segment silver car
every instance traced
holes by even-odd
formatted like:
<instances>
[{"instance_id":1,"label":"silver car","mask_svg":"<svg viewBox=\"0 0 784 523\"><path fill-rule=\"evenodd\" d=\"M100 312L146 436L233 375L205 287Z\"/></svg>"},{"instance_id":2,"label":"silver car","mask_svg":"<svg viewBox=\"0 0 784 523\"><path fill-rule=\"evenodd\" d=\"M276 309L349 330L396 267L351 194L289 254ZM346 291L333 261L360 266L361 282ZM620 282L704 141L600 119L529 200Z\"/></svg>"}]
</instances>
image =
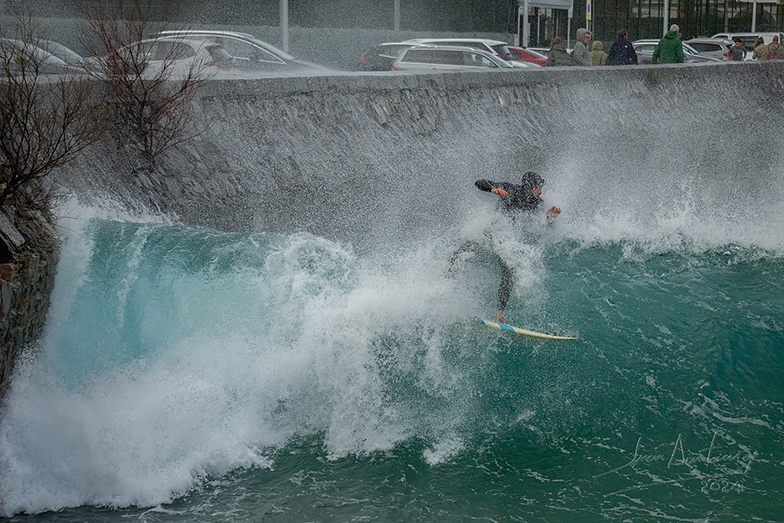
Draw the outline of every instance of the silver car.
<instances>
[{"instance_id":1,"label":"silver car","mask_svg":"<svg viewBox=\"0 0 784 523\"><path fill-rule=\"evenodd\" d=\"M510 62L513 67L528 67L522 62L513 60L512 56L507 46L508 44L502 41L489 39L465 38L427 38L423 39L411 39L404 42L409 43L426 44L430 45L471 47L488 52Z\"/></svg>"},{"instance_id":2,"label":"silver car","mask_svg":"<svg viewBox=\"0 0 784 523\"><path fill-rule=\"evenodd\" d=\"M156 37L176 37L220 44L234 59L234 67L239 69L259 71L298 71L325 72L330 70L317 64L298 59L282 50L249 34L229 31L201 30L176 30L159 32Z\"/></svg>"},{"instance_id":3,"label":"silver car","mask_svg":"<svg viewBox=\"0 0 784 523\"><path fill-rule=\"evenodd\" d=\"M726 61L730 60L730 48L734 45L731 40L711 38L694 38L683 42L689 45L703 55L712 56L719 59L719 60Z\"/></svg>"},{"instance_id":4,"label":"silver car","mask_svg":"<svg viewBox=\"0 0 784 523\"><path fill-rule=\"evenodd\" d=\"M645 39L631 42L638 56L638 63L643 64L650 64L653 53L658 45L659 39ZM701 54L687 43L682 42L684 54L684 63L722 62L718 58Z\"/></svg>"},{"instance_id":5,"label":"silver car","mask_svg":"<svg viewBox=\"0 0 784 523\"><path fill-rule=\"evenodd\" d=\"M42 74L84 74L85 70L78 65L70 64L39 46L42 41L37 41L35 45L11 38L0 38L0 58L7 66L8 72L14 75L25 73L30 74L34 72Z\"/></svg>"},{"instance_id":6,"label":"silver car","mask_svg":"<svg viewBox=\"0 0 784 523\"><path fill-rule=\"evenodd\" d=\"M162 68L166 67L169 75L175 78L186 77L190 71L204 71L207 75L211 75L221 70L226 70L232 67L233 59L219 44L173 37L146 39L124 47L116 51L116 55L114 59L105 56L99 57L90 57L84 60L89 69L96 71L106 70L106 64L113 61L119 57L119 64L144 64L144 69L140 72L141 77L150 78L160 74Z\"/></svg>"},{"instance_id":7,"label":"silver car","mask_svg":"<svg viewBox=\"0 0 784 523\"><path fill-rule=\"evenodd\" d=\"M392 71L444 71L467 70L483 71L492 70L507 70L516 69L513 65L497 56L485 51L469 47L447 46L431 46L421 45L404 50L392 64Z\"/></svg>"}]
</instances>

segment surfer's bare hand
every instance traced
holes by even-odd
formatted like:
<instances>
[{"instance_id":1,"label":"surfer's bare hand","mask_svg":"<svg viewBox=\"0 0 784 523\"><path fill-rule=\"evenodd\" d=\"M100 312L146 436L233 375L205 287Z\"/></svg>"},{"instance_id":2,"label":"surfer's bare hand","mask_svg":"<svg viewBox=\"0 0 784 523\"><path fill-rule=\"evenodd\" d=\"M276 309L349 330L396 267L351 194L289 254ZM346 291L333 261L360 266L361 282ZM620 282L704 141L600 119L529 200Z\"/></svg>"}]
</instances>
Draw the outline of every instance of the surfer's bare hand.
<instances>
[{"instance_id":1,"label":"surfer's bare hand","mask_svg":"<svg viewBox=\"0 0 784 523\"><path fill-rule=\"evenodd\" d=\"M552 206L547 212L547 217L552 219L556 217L560 214L561 210L561 209L555 206Z\"/></svg>"},{"instance_id":2,"label":"surfer's bare hand","mask_svg":"<svg viewBox=\"0 0 784 523\"><path fill-rule=\"evenodd\" d=\"M499 310L498 312L497 310L497 322L500 323L504 323L505 325L505 319L503 315L503 311Z\"/></svg>"},{"instance_id":3,"label":"surfer's bare hand","mask_svg":"<svg viewBox=\"0 0 784 523\"><path fill-rule=\"evenodd\" d=\"M499 188L495 188L491 190L492 193L497 195L500 196L508 196L508 192L502 189Z\"/></svg>"}]
</instances>

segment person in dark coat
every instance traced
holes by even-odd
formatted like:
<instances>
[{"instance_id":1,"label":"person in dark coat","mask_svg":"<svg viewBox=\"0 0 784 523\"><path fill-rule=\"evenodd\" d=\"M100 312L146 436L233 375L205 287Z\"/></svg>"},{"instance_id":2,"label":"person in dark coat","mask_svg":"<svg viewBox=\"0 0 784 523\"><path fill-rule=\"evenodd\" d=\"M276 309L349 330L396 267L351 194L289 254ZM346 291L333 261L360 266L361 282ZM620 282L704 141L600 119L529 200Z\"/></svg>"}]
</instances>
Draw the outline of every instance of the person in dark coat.
<instances>
[{"instance_id":1,"label":"person in dark coat","mask_svg":"<svg viewBox=\"0 0 784 523\"><path fill-rule=\"evenodd\" d=\"M618 31L616 40L613 43L608 53L606 64L609 65L636 65L638 62L637 56L632 44L628 41L627 37L628 33L624 28Z\"/></svg>"},{"instance_id":2,"label":"person in dark coat","mask_svg":"<svg viewBox=\"0 0 784 523\"><path fill-rule=\"evenodd\" d=\"M735 38L735 45L731 47L729 53L731 61L744 61L747 50L742 44L742 40L739 38Z\"/></svg>"},{"instance_id":3,"label":"person in dark coat","mask_svg":"<svg viewBox=\"0 0 784 523\"><path fill-rule=\"evenodd\" d=\"M542 187L545 183L543 178L535 172L529 171L522 175L521 185L505 182L498 182L482 179L476 181L474 186L483 191L492 193L500 197L497 208L505 215L515 219L522 215L530 214L537 209L541 201ZM513 281L513 273L511 269L498 254L494 252L502 271L502 278L498 293L498 302L497 319L499 323L506 323L503 314L511 292ZM487 245L476 241L467 241L452 255L447 273L451 274L454 263L460 254L466 252L479 252L488 250ZM547 212L547 218L549 222L560 214L560 208L553 206Z\"/></svg>"}]
</instances>

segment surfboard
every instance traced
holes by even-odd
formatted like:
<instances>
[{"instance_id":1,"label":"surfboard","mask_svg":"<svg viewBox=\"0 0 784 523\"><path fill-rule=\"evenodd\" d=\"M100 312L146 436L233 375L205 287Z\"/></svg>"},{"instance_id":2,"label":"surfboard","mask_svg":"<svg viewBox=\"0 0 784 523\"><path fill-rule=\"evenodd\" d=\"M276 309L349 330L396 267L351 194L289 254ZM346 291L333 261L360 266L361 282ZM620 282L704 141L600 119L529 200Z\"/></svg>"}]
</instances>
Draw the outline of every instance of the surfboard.
<instances>
[{"instance_id":1,"label":"surfboard","mask_svg":"<svg viewBox=\"0 0 784 523\"><path fill-rule=\"evenodd\" d=\"M574 340L579 339L576 337L560 336L553 334L549 334L541 333L501 323L495 322L477 317L468 317L474 323L513 334L519 335L541 340L561 341L564 340Z\"/></svg>"}]
</instances>

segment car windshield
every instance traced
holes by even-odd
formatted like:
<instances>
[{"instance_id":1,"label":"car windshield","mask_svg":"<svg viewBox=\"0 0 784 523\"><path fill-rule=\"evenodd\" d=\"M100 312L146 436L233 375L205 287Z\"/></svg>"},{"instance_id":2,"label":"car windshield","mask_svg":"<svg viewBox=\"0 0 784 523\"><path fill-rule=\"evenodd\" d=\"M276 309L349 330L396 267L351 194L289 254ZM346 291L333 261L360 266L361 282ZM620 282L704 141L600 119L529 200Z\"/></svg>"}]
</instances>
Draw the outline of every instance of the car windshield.
<instances>
[{"instance_id":1,"label":"car windshield","mask_svg":"<svg viewBox=\"0 0 784 523\"><path fill-rule=\"evenodd\" d=\"M159 34L162 36L166 36L174 34L179 34L187 38L219 43L225 45L225 41L231 39L235 41L240 41L259 49L263 49L266 53L270 53L276 57L278 62L296 60L295 57L280 49L266 42L260 40L248 34L218 31L192 30L186 30L182 31L166 31ZM234 55L226 44L227 51L235 57L240 55Z\"/></svg>"},{"instance_id":2,"label":"car windshield","mask_svg":"<svg viewBox=\"0 0 784 523\"><path fill-rule=\"evenodd\" d=\"M78 64L82 61L82 57L78 54L65 46L56 42L45 40L41 40L39 43L40 47L67 63L72 64Z\"/></svg>"},{"instance_id":3,"label":"car windshield","mask_svg":"<svg viewBox=\"0 0 784 523\"><path fill-rule=\"evenodd\" d=\"M20 41L10 39L3 41L2 47L4 54L4 59L11 52L18 52L24 49L22 57L24 59L31 57L38 65L55 66L64 66L65 64L62 60L42 49L31 44L24 43Z\"/></svg>"},{"instance_id":4,"label":"car windshield","mask_svg":"<svg viewBox=\"0 0 784 523\"><path fill-rule=\"evenodd\" d=\"M275 55L260 46L238 38L223 36L210 36L205 40L222 45L229 54L234 57L248 60L252 62L263 62L281 64L286 63Z\"/></svg>"},{"instance_id":5,"label":"car windshield","mask_svg":"<svg viewBox=\"0 0 784 523\"><path fill-rule=\"evenodd\" d=\"M510 56L510 52L506 45L500 44L492 46L492 47L496 53L500 56L504 58L509 58Z\"/></svg>"},{"instance_id":6,"label":"car windshield","mask_svg":"<svg viewBox=\"0 0 784 523\"><path fill-rule=\"evenodd\" d=\"M397 45L379 46L375 51L375 55L388 58L397 58L402 51L413 46L410 44L400 44L402 45Z\"/></svg>"}]
</instances>

